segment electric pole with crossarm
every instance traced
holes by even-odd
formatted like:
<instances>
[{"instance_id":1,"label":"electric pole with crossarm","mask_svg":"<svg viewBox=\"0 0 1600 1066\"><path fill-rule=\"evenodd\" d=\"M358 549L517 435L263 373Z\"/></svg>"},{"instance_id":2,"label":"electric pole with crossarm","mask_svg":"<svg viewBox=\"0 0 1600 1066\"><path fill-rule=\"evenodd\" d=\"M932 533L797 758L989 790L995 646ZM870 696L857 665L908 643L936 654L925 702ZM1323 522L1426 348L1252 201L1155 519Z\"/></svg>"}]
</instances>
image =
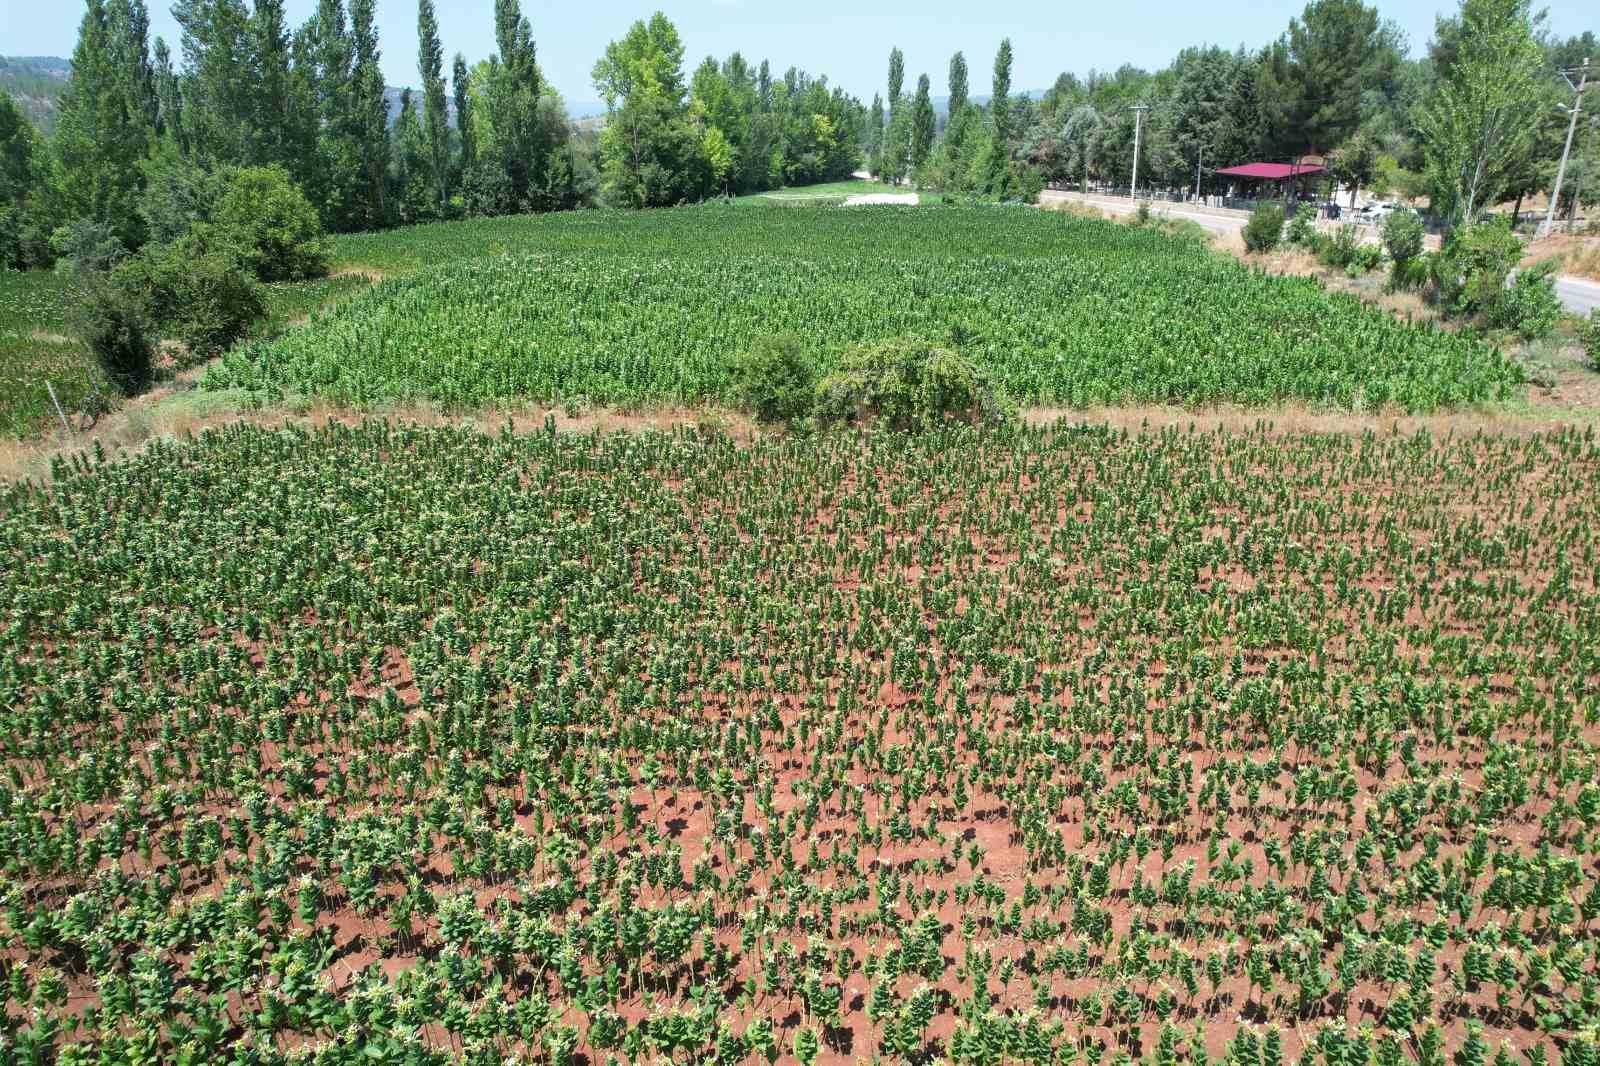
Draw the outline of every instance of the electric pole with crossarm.
<instances>
[{"instance_id":1,"label":"electric pole with crossarm","mask_svg":"<svg viewBox=\"0 0 1600 1066\"><path fill-rule=\"evenodd\" d=\"M1141 130L1143 114L1149 109L1149 105L1135 105L1131 108L1136 114L1136 125L1131 184L1130 194L1132 198L1137 199L1137 180L1139 164Z\"/></svg>"},{"instance_id":2,"label":"electric pole with crossarm","mask_svg":"<svg viewBox=\"0 0 1600 1066\"><path fill-rule=\"evenodd\" d=\"M1551 232L1567 164L1581 108L1583 92L1585 88L1589 59L1586 57L1578 71L1578 80L1575 86L1575 98L1570 110L1569 127L1561 159L1558 168L1555 185L1544 222L1540 230L1540 236L1548 236ZM1572 85L1571 72L1563 71L1562 76Z\"/></svg>"}]
</instances>

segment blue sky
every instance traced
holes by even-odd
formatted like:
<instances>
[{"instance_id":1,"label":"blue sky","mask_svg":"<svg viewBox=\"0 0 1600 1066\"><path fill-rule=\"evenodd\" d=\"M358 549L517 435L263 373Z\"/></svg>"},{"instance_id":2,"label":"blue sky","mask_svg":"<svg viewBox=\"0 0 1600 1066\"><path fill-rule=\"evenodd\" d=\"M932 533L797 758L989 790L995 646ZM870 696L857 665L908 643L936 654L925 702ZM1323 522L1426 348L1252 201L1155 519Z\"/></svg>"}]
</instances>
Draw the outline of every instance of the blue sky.
<instances>
[{"instance_id":1,"label":"blue sky","mask_svg":"<svg viewBox=\"0 0 1600 1066\"><path fill-rule=\"evenodd\" d=\"M570 101L594 98L588 72L608 41L624 33L629 23L660 7L678 27L687 47L687 66L740 49L752 61L769 58L778 72L792 64L820 74L867 100L882 84L888 49L896 44L906 53L908 90L922 71L931 75L935 94L942 94L949 54L964 49L972 71L973 92L987 92L994 51L1001 37L1011 36L1015 48L1014 89L1047 87L1062 70L1112 69L1126 61L1149 68L1165 65L1182 46L1200 43L1256 47L1278 36L1305 0L1258 0L1252 3L1201 3L1194 0L1129 0L1107 3L1065 3L1036 0L802 0L780 4L766 0L689 0L654 4L611 0L558 3L523 0L547 75ZM69 55L83 7L74 0L0 0L0 55ZM473 63L493 51L492 0L436 0L446 56L460 50ZM415 0L377 0L386 75L392 85L416 84ZM1407 31L1415 53L1424 48L1437 13L1456 10L1453 0L1382 0L1379 11ZM1550 29L1563 36L1600 28L1600 15L1591 0L1557 0L1548 4ZM169 0L151 2L153 29L176 47L177 28L167 11ZM315 9L315 0L286 0L290 19L297 24Z\"/></svg>"}]
</instances>

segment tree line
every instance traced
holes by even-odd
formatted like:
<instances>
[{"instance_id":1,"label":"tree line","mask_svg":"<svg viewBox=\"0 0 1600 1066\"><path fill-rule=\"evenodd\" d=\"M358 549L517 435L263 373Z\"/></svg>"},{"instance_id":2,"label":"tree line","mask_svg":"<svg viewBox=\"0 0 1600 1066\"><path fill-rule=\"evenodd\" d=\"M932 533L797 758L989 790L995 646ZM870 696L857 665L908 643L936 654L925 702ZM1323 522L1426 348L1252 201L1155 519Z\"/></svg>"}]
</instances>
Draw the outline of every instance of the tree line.
<instances>
[{"instance_id":1,"label":"tree line","mask_svg":"<svg viewBox=\"0 0 1600 1066\"><path fill-rule=\"evenodd\" d=\"M599 133L577 127L539 66L532 29L517 0L494 0L496 51L471 68L458 52L447 70L434 0L418 0L418 90L403 92L397 118L389 112L373 0L322 0L305 24L291 29L281 0L178 0L172 11L182 30L177 56L163 39L151 39L146 0L88 0L53 134L42 136L7 95L0 92L0 265L46 266L64 251L62 233L87 222L128 251L140 248L164 227L156 219L175 210L201 217L214 175L237 168L278 168L301 190L329 232L351 232L435 219L559 210L604 203L632 207L658 206L846 176L859 165L866 110L854 98L795 67L776 77L767 61L755 66L736 53L720 63L710 58L686 78L683 44L662 14L635 23L595 65L594 80L612 110Z\"/></svg>"},{"instance_id":2,"label":"tree line","mask_svg":"<svg viewBox=\"0 0 1600 1066\"><path fill-rule=\"evenodd\" d=\"M1011 43L1003 41L995 58L991 102L981 107L970 100L968 62L960 51L948 61L948 124L936 131L928 75L919 77L914 95L905 93L905 58L897 48L890 55L886 95L874 100L868 126L868 157L874 174L956 192L1005 197L1042 185L1128 185L1132 173L1137 105L1147 109L1140 140L1140 188L1222 192L1228 183L1215 170L1252 161L1320 160L1342 186L1416 198L1428 197L1443 222L1470 220L1485 207L1551 190L1567 129L1571 90L1557 72L1578 67L1587 55L1600 62L1594 32L1558 39L1526 0L1464 0L1456 14L1438 17L1433 37L1415 57L1403 31L1360 0L1312 0L1276 41L1256 51L1207 46L1184 49L1168 67L1153 72L1126 64L1110 72L1063 73L1040 99L1010 93ZM1563 206L1600 201L1600 167L1585 159L1581 140L1568 171ZM1596 114L1595 91L1584 108Z\"/></svg>"}]
</instances>

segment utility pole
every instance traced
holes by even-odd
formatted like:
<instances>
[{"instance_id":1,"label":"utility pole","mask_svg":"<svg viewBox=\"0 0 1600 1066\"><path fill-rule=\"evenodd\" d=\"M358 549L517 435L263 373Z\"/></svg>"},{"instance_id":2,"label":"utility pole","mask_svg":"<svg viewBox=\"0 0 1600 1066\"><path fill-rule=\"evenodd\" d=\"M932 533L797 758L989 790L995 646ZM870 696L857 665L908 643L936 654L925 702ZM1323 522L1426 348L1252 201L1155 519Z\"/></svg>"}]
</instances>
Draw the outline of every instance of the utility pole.
<instances>
[{"instance_id":1,"label":"utility pole","mask_svg":"<svg viewBox=\"0 0 1600 1066\"><path fill-rule=\"evenodd\" d=\"M1200 199L1202 174L1202 167L1204 146L1203 144L1198 147L1195 195L1196 202Z\"/></svg>"},{"instance_id":2,"label":"utility pole","mask_svg":"<svg viewBox=\"0 0 1600 1066\"><path fill-rule=\"evenodd\" d=\"M1582 182L1574 192L1567 219L1569 234L1575 223L1576 212L1583 189L1592 183L1593 156L1595 135L1600 126L1600 113L1591 116L1581 165Z\"/></svg>"},{"instance_id":3,"label":"utility pole","mask_svg":"<svg viewBox=\"0 0 1600 1066\"><path fill-rule=\"evenodd\" d=\"M1131 108L1136 114L1136 129L1130 194L1132 198L1137 199L1137 182L1142 124L1143 113L1149 109L1149 105L1135 105Z\"/></svg>"},{"instance_id":4,"label":"utility pole","mask_svg":"<svg viewBox=\"0 0 1600 1066\"><path fill-rule=\"evenodd\" d=\"M1579 78L1575 88L1575 96L1573 105L1570 110L1569 127L1562 156L1558 168L1554 191L1547 209L1546 218L1539 232L1539 236L1548 236L1551 231L1579 114L1581 109L1582 97L1585 88L1589 60L1586 56L1578 72ZM1569 72L1563 71L1562 75L1569 85L1573 84Z\"/></svg>"}]
</instances>

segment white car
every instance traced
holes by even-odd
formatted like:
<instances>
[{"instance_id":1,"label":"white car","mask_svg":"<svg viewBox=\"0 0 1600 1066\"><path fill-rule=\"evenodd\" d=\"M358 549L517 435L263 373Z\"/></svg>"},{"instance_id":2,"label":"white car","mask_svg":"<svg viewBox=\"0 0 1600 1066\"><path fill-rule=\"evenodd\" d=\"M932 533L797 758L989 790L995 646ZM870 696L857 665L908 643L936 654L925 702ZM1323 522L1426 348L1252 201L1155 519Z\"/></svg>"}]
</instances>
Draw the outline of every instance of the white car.
<instances>
[{"instance_id":1,"label":"white car","mask_svg":"<svg viewBox=\"0 0 1600 1066\"><path fill-rule=\"evenodd\" d=\"M1400 205L1392 201L1373 201L1365 205L1357 214L1358 220L1375 224L1380 223L1391 214L1400 209Z\"/></svg>"}]
</instances>

